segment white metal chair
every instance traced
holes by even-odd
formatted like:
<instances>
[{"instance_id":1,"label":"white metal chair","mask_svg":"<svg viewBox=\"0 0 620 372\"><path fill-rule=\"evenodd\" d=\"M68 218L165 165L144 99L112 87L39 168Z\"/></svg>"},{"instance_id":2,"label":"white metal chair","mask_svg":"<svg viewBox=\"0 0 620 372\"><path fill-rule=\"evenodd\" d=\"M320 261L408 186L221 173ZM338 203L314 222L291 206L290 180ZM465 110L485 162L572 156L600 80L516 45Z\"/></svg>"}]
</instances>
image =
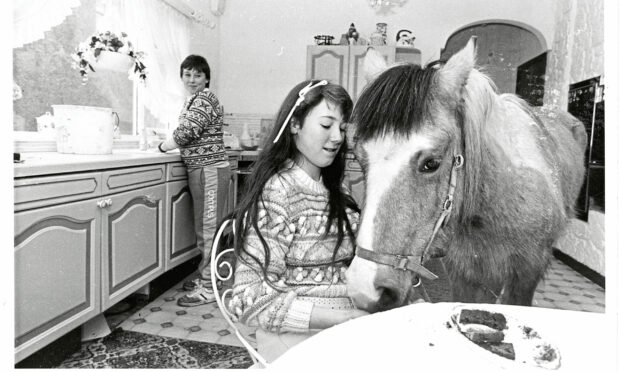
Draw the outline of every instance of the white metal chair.
<instances>
[{"instance_id":1,"label":"white metal chair","mask_svg":"<svg viewBox=\"0 0 620 372\"><path fill-rule=\"evenodd\" d=\"M221 295L217 283L219 282L223 283L228 281L232 282L234 274L234 266L228 261L222 260L225 255L230 254L234 254L234 249L226 245L220 251L220 241L223 236L234 237L235 232L234 219L230 218L223 221L214 238L211 253L211 279L213 284L213 288L217 304L225 320L234 331L236 336L243 345L248 351L255 364L261 367L267 367L268 364L264 357L260 355L256 349L248 342L235 325L231 317L232 315L226 305L226 296L232 293L232 288L228 288ZM219 270L226 269L224 274Z\"/></svg>"}]
</instances>

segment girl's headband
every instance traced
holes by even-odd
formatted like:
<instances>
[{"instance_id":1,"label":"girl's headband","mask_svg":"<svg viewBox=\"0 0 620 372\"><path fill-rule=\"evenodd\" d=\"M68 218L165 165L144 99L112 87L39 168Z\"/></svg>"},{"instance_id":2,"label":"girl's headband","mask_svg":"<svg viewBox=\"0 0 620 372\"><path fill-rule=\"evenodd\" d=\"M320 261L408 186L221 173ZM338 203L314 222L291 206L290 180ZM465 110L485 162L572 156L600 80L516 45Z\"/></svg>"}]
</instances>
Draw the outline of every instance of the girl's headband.
<instances>
[{"instance_id":1,"label":"girl's headband","mask_svg":"<svg viewBox=\"0 0 620 372\"><path fill-rule=\"evenodd\" d=\"M276 143L279 139L291 118L295 110L304 100L307 93L312 89L319 86L327 85L329 83L325 80L322 80L314 84L311 82L305 87L299 91L299 97L286 118L273 142Z\"/></svg>"}]
</instances>

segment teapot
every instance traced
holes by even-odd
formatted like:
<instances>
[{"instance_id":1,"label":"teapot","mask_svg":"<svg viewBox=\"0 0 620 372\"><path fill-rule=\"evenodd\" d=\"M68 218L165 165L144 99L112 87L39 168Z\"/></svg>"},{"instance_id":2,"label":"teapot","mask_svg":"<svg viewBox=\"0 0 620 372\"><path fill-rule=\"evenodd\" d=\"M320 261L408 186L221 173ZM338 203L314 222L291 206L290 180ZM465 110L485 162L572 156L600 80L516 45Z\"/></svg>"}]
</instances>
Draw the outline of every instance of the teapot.
<instances>
[{"instance_id":1,"label":"teapot","mask_svg":"<svg viewBox=\"0 0 620 372\"><path fill-rule=\"evenodd\" d=\"M37 131L40 132L45 132L50 133L54 131L55 130L54 117L49 111L44 114L36 118L37 127Z\"/></svg>"}]
</instances>

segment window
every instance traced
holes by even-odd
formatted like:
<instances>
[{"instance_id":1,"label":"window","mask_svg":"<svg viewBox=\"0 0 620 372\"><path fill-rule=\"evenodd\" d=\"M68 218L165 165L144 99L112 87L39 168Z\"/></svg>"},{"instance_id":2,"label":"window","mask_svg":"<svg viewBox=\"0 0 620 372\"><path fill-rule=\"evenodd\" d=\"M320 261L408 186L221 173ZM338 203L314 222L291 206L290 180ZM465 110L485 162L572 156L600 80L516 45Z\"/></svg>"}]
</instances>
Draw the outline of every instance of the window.
<instances>
[{"instance_id":1,"label":"window","mask_svg":"<svg viewBox=\"0 0 620 372\"><path fill-rule=\"evenodd\" d=\"M36 120L47 112L53 113L52 105L77 105L107 107L112 108L119 116L121 134L131 135L136 133L133 105L134 99L134 82L128 79L127 73L103 71L89 74L89 80L83 85L78 71L72 68L71 54L76 46L96 32L96 0L82 1L81 5L73 10L73 14L65 18L63 22L45 33L45 37L13 50L13 81L21 90L21 97L13 102L14 119L13 124L14 130L31 132L44 131Z\"/></svg>"},{"instance_id":2,"label":"window","mask_svg":"<svg viewBox=\"0 0 620 372\"><path fill-rule=\"evenodd\" d=\"M183 58L189 54L190 32L194 22L166 1L144 0L62 0L52 4L67 3L72 6L71 14L65 17L68 11L53 25L35 40L13 49L13 76L14 88L21 89L21 95L14 96L13 107L13 127L23 138L52 139L53 132L43 130L41 123L47 112L53 114L53 105L74 105L108 107L119 114L121 135L136 136L144 125L148 134L168 132L175 125L184 96L184 90L178 75L178 67ZM115 33L126 32L135 49L146 52L145 62L148 73L145 86L131 80L125 72L98 71L89 73L87 82L83 84L78 70L72 68L72 54L79 43L86 41L91 35L108 30ZM37 0L30 0L29 7L40 17L46 17L45 13L41 14L41 6L51 2L42 0L34 6Z\"/></svg>"}]
</instances>

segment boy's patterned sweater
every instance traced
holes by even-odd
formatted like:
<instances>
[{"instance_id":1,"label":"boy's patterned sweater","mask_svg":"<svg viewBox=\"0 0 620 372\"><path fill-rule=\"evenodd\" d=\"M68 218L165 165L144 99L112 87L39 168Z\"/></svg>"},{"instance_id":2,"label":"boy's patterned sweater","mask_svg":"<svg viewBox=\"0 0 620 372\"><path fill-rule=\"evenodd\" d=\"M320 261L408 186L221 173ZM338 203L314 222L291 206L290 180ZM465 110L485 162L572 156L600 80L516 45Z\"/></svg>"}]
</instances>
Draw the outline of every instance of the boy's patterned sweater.
<instances>
[{"instance_id":1,"label":"boy's patterned sweater","mask_svg":"<svg viewBox=\"0 0 620 372\"><path fill-rule=\"evenodd\" d=\"M205 88L204 90L196 93L189 97L185 102L179 117L179 124L173 133L174 141L179 145L181 157L188 168L197 168L208 165L227 160L223 139L222 124L223 126L223 118L218 98L214 93Z\"/></svg>"},{"instance_id":2,"label":"boy's patterned sweater","mask_svg":"<svg viewBox=\"0 0 620 372\"><path fill-rule=\"evenodd\" d=\"M270 249L271 254L268 272L273 278L279 290L275 290L263 281L261 272L255 263L253 269L237 259L232 299L228 306L243 324L257 326L268 332L287 332L304 333L308 331L313 305L337 309L352 309L353 305L346 292L345 263L353 257L353 246L346 232L338 253L335 266L330 265L337 238L337 227L334 221L326 237L322 236L327 228L328 191L322 183L315 181L303 170L289 161L287 167L268 181L263 192L264 204L259 201L259 217L258 226ZM245 244L247 250L264 261L264 250L255 230L250 226ZM358 213L347 208L347 213L352 229L356 232L359 219ZM251 258L244 256L251 262Z\"/></svg>"}]
</instances>

